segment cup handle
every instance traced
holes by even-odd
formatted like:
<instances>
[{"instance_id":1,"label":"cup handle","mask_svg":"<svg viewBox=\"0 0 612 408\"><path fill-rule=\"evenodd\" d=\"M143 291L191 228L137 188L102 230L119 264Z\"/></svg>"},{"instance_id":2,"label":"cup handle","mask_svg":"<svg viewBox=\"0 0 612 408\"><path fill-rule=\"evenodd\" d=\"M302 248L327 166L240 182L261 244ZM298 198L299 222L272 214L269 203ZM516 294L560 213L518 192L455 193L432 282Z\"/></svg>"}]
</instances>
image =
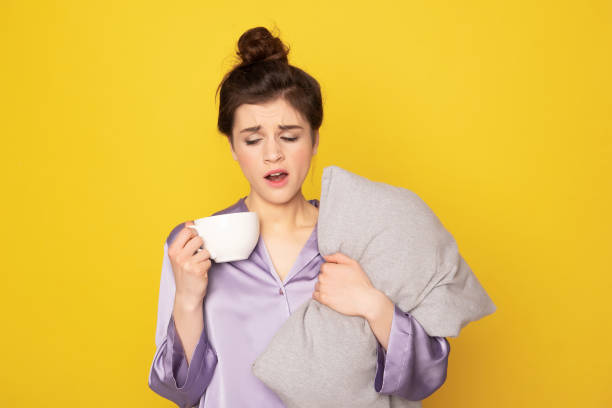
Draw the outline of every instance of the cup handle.
<instances>
[{"instance_id":1,"label":"cup handle","mask_svg":"<svg viewBox=\"0 0 612 408\"><path fill-rule=\"evenodd\" d=\"M207 248L206 248L210 254L210 258L215 261L216 255L214 255L212 251ZM188 225L187 227L196 230L197 233L197 229L196 227L192 225ZM203 249L198 247L197 252L199 252Z\"/></svg>"}]
</instances>

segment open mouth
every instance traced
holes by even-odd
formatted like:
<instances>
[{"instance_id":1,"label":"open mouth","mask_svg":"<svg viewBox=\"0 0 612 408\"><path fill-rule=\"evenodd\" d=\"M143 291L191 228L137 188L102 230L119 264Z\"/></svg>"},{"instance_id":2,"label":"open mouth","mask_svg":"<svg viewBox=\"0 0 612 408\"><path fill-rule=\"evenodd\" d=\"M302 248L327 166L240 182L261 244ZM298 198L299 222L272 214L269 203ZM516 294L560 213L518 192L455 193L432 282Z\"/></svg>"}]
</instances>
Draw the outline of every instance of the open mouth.
<instances>
[{"instance_id":1,"label":"open mouth","mask_svg":"<svg viewBox=\"0 0 612 408\"><path fill-rule=\"evenodd\" d=\"M281 173L272 174L265 177L267 179L274 182L281 181L286 178L288 174L284 172L279 172Z\"/></svg>"}]
</instances>

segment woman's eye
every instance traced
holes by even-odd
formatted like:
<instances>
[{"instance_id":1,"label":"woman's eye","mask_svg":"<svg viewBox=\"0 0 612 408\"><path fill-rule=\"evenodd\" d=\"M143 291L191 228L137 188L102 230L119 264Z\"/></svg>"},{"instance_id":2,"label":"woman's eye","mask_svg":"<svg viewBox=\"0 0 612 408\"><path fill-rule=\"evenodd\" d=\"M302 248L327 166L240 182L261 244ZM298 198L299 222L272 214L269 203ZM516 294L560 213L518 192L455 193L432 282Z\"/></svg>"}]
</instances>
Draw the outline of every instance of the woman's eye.
<instances>
[{"instance_id":1,"label":"woman's eye","mask_svg":"<svg viewBox=\"0 0 612 408\"><path fill-rule=\"evenodd\" d=\"M261 139L256 139L254 140L246 140L246 144L249 145L253 145L258 143ZM294 142L299 138L297 137L282 137L282 139L283 139L290 142Z\"/></svg>"}]
</instances>

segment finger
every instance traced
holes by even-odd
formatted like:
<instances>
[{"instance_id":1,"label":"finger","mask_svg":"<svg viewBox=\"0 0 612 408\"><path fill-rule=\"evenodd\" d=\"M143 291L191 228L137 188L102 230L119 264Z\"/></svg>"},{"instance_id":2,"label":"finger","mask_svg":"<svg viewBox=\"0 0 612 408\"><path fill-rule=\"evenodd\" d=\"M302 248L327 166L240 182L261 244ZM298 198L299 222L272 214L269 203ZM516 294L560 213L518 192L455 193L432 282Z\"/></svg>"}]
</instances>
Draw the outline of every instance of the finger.
<instances>
[{"instance_id":1,"label":"finger","mask_svg":"<svg viewBox=\"0 0 612 408\"><path fill-rule=\"evenodd\" d=\"M318 291L314 291L312 295L312 298L318 301L320 301L319 293Z\"/></svg>"},{"instance_id":2,"label":"finger","mask_svg":"<svg viewBox=\"0 0 612 408\"><path fill-rule=\"evenodd\" d=\"M204 268L200 270L203 276L207 276L209 270L212 265L212 262L210 258L207 259L199 263L194 264L200 268Z\"/></svg>"},{"instance_id":3,"label":"finger","mask_svg":"<svg viewBox=\"0 0 612 408\"><path fill-rule=\"evenodd\" d=\"M316 282L314 288L314 290L318 292L319 290L320 292L320 286L319 282Z\"/></svg>"},{"instance_id":4,"label":"finger","mask_svg":"<svg viewBox=\"0 0 612 408\"><path fill-rule=\"evenodd\" d=\"M178 234L172 245L177 245L178 249L183 249L188 241L194 236L197 235L197 231L191 228L186 227L189 225L195 225L193 221L185 222L182 230Z\"/></svg>"},{"instance_id":5,"label":"finger","mask_svg":"<svg viewBox=\"0 0 612 408\"><path fill-rule=\"evenodd\" d=\"M353 262L354 260L346 255L340 252L336 252L336 253L325 256L323 257L327 260L325 261L343 264L347 264Z\"/></svg>"},{"instance_id":6,"label":"finger","mask_svg":"<svg viewBox=\"0 0 612 408\"><path fill-rule=\"evenodd\" d=\"M210 259L210 255L209 251L204 248L205 249L198 249L196 253L192 256L192 260L196 263L202 262L208 260L206 259Z\"/></svg>"},{"instance_id":7,"label":"finger","mask_svg":"<svg viewBox=\"0 0 612 408\"><path fill-rule=\"evenodd\" d=\"M340 253L335 253L333 254L325 255L324 258L328 263L340 263L341 259L338 255Z\"/></svg>"},{"instance_id":8,"label":"finger","mask_svg":"<svg viewBox=\"0 0 612 408\"><path fill-rule=\"evenodd\" d=\"M199 276L206 277L207 277L208 272L212 264L210 260L211 259L208 259L202 262L196 263L191 260L189 261L190 269L193 273Z\"/></svg>"},{"instance_id":9,"label":"finger","mask_svg":"<svg viewBox=\"0 0 612 408\"><path fill-rule=\"evenodd\" d=\"M189 254L190 256L194 254L198 248L203 247L204 247L204 242L202 237L198 235L192 237L187 243L184 248L183 251Z\"/></svg>"},{"instance_id":10,"label":"finger","mask_svg":"<svg viewBox=\"0 0 612 408\"><path fill-rule=\"evenodd\" d=\"M320 265L320 274L326 273L330 273L335 269L333 268L338 268L340 264L333 262L326 262Z\"/></svg>"}]
</instances>

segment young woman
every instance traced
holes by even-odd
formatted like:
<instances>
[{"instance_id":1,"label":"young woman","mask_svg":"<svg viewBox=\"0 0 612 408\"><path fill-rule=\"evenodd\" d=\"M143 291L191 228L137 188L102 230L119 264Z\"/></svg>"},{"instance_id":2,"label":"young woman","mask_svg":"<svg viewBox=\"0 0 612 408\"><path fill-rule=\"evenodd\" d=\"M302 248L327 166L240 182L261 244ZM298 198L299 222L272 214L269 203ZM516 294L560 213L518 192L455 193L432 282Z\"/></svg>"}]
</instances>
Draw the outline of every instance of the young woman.
<instances>
[{"instance_id":1,"label":"young woman","mask_svg":"<svg viewBox=\"0 0 612 408\"><path fill-rule=\"evenodd\" d=\"M378 365L373 383L376 391L419 401L439 388L445 380L450 345L445 338L429 336L410 314L402 311L381 292L376 289L356 261L340 253L325 258L318 252L317 239L318 199L304 199L301 188L319 144L319 130L323 115L320 87L316 80L300 69L288 64L288 48L265 28L257 27L244 32L238 43L240 62L225 77L221 83L218 129L227 136L233 159L237 160L250 186L249 194L214 215L246 211L257 212L260 222L260 238L249 259L216 264L212 262L202 240L193 229L184 227L194 222L181 223L172 229L165 243L160 290L156 337L157 348L149 375L149 386L153 391L183 407L285 407L280 399L251 373L252 364L293 311L312 298L343 314L364 317L378 340Z\"/></svg>"}]
</instances>

